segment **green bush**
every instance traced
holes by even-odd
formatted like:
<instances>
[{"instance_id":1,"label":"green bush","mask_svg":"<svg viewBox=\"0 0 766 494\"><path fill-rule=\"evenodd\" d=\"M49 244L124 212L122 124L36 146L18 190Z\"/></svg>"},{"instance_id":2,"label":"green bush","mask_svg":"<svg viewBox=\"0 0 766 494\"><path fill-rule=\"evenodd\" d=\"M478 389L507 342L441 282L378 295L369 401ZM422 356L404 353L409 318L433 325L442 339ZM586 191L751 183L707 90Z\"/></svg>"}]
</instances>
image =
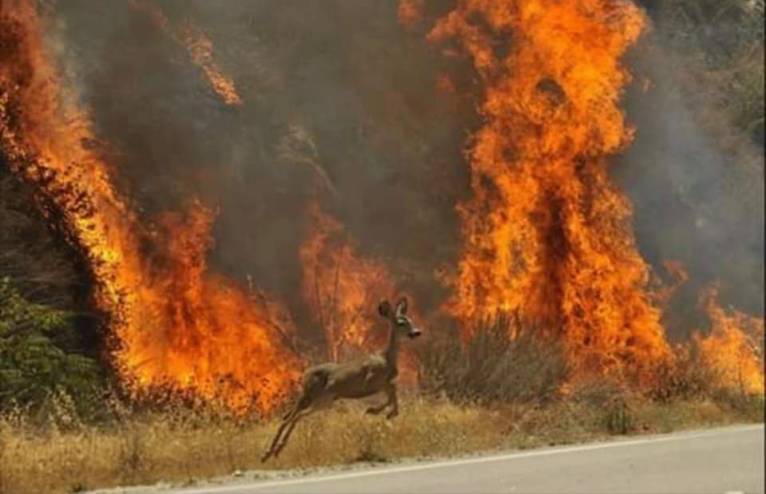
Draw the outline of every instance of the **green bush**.
<instances>
[{"instance_id":1,"label":"green bush","mask_svg":"<svg viewBox=\"0 0 766 494\"><path fill-rule=\"evenodd\" d=\"M65 394L71 397L79 411L83 411L94 404L100 396L101 377L97 363L92 359L73 352L67 352L54 343L53 336L70 328L70 313L46 306L28 302L12 284L10 278L0 278L0 411L15 406L30 408L39 408L56 395Z\"/></svg>"}]
</instances>

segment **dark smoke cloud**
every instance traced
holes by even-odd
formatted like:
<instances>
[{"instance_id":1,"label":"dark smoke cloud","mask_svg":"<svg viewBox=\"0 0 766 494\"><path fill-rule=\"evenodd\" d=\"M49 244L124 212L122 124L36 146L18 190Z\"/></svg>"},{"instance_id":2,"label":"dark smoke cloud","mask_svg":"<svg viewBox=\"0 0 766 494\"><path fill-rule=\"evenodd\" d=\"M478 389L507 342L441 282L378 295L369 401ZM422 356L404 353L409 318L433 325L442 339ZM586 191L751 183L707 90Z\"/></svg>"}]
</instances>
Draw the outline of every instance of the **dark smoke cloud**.
<instances>
[{"instance_id":1,"label":"dark smoke cloud","mask_svg":"<svg viewBox=\"0 0 766 494\"><path fill-rule=\"evenodd\" d=\"M215 230L214 266L240 280L251 274L256 284L290 302L294 311L300 313L298 249L304 235L307 205L320 183L323 206L342 220L365 254L385 259L402 282L402 287L419 295L417 304L426 309L435 307L441 297L431 273L446 262L455 262L458 232L453 206L467 189L462 152L473 107L454 96L436 94L436 81L443 58L423 41L422 33L408 34L398 25L395 1L298 1L155 1L173 26L189 21L207 33L214 43L216 62L234 81L245 104L240 107L226 107L210 89L199 68L190 63L188 53L144 13L121 1L99 2L72 0L56 5L67 63L78 76L83 100L91 110L98 134L110 144L121 184L148 219L161 210L182 208L194 196L219 209Z\"/></svg>"}]
</instances>

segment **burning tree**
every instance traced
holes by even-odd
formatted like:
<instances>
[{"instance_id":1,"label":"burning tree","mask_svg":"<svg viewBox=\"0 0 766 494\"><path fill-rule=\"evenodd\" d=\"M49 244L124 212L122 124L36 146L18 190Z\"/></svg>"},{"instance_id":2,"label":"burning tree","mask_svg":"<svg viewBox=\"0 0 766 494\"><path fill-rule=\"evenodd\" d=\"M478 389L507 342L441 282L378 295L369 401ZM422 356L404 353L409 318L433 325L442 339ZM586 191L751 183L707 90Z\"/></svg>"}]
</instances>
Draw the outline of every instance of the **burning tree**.
<instances>
[{"instance_id":1,"label":"burning tree","mask_svg":"<svg viewBox=\"0 0 766 494\"><path fill-rule=\"evenodd\" d=\"M159 388L168 388L180 393L195 393L208 400L219 399L236 410L246 410L254 404L263 412L278 404L299 373L302 361L282 344L271 315L271 304L255 305L240 288L224 278L207 274L205 255L210 245L211 212L200 205L192 205L187 214L169 213L153 223L139 220L112 181L113 170L99 153L87 112L79 107L73 94L68 92L42 38L45 26L32 1L3 2L0 19L0 145L16 175L37 187L39 204L46 211L58 211L62 229L87 259L94 283L93 303L108 316L114 362L129 390L136 395Z\"/></svg>"},{"instance_id":2,"label":"burning tree","mask_svg":"<svg viewBox=\"0 0 766 494\"><path fill-rule=\"evenodd\" d=\"M631 205L608 176L608 158L630 143L632 133L619 106L619 99L630 78L620 59L641 33L646 21L641 11L628 1L514 1L483 2L467 0L438 22L428 36L433 43L444 43L454 38L471 59L485 90L480 111L485 124L473 137L469 152L473 197L458 207L463 223L463 252L453 284L454 292L446 307L469 328L471 320L510 311L564 339L574 365L584 371L637 373L642 380L651 379L651 367L668 356L659 309L651 305L647 290L648 268L637 251L630 223Z\"/></svg>"}]
</instances>

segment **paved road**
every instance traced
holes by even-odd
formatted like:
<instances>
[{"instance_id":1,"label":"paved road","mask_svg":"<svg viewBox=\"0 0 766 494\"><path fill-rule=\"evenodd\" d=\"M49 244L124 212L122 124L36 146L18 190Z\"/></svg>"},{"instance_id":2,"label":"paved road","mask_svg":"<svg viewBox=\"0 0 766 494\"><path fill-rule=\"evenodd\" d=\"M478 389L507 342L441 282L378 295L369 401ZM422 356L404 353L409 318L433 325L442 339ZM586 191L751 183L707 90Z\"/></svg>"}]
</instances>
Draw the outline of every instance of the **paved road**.
<instances>
[{"instance_id":1,"label":"paved road","mask_svg":"<svg viewBox=\"0 0 766 494\"><path fill-rule=\"evenodd\" d=\"M593 493L690 493L764 493L764 425L734 427L687 433L683 433L569 447L534 450L511 454L426 463L417 463L304 477L295 479L235 485L214 486L178 491L187 494L233 494L256 493L329 494L430 493L437 494L460 493Z\"/></svg>"}]
</instances>

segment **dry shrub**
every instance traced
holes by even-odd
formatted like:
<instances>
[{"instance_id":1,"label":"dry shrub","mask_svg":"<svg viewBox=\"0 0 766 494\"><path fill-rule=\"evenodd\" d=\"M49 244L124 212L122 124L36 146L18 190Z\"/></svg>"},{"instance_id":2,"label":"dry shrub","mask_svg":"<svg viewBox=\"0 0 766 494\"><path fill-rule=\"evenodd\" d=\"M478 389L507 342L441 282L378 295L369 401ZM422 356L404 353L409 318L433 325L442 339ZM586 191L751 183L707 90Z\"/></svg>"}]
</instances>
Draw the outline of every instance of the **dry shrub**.
<instances>
[{"instance_id":1,"label":"dry shrub","mask_svg":"<svg viewBox=\"0 0 766 494\"><path fill-rule=\"evenodd\" d=\"M691 427L726 423L762 421L764 412L764 398L762 394L752 394L745 392L745 388L723 385L717 370L708 365L693 344L678 345L672 357L656 368L656 379L653 386L647 389L632 388L619 380L595 377L575 382L569 389L569 400L600 411L602 426L611 434L625 434L640 431L666 432Z\"/></svg>"},{"instance_id":2,"label":"dry shrub","mask_svg":"<svg viewBox=\"0 0 766 494\"><path fill-rule=\"evenodd\" d=\"M570 390L570 399L586 407L600 411L600 417L601 425L611 434L627 434L636 431L639 427L635 419L634 410L642 405L642 397L631 389L623 382L611 378L594 376L589 378L579 380L573 384Z\"/></svg>"},{"instance_id":3,"label":"dry shrub","mask_svg":"<svg viewBox=\"0 0 766 494\"><path fill-rule=\"evenodd\" d=\"M568 373L565 357L560 344L538 337L534 331L520 328L518 322L507 316L499 316L493 320L482 324L467 343L462 343L458 337L436 337L418 350L420 365L420 384L426 393L441 394L458 403L542 403L554 397Z\"/></svg>"},{"instance_id":4,"label":"dry shrub","mask_svg":"<svg viewBox=\"0 0 766 494\"><path fill-rule=\"evenodd\" d=\"M719 382L716 371L708 366L701 360L698 349L693 345L677 345L674 350L674 358L665 361L657 367L657 378L653 387L649 390L648 395L651 399L661 402L666 402L679 399L684 400L693 398L710 397L715 393L715 383Z\"/></svg>"},{"instance_id":5,"label":"dry shrub","mask_svg":"<svg viewBox=\"0 0 766 494\"><path fill-rule=\"evenodd\" d=\"M752 394L740 383L733 383L722 376L721 371L713 366L701 356L698 346L693 342L675 347L674 356L658 368L658 377L653 388L646 394L648 398L660 404L689 401L711 401L745 420L757 420L762 417L764 406L764 394Z\"/></svg>"}]
</instances>

